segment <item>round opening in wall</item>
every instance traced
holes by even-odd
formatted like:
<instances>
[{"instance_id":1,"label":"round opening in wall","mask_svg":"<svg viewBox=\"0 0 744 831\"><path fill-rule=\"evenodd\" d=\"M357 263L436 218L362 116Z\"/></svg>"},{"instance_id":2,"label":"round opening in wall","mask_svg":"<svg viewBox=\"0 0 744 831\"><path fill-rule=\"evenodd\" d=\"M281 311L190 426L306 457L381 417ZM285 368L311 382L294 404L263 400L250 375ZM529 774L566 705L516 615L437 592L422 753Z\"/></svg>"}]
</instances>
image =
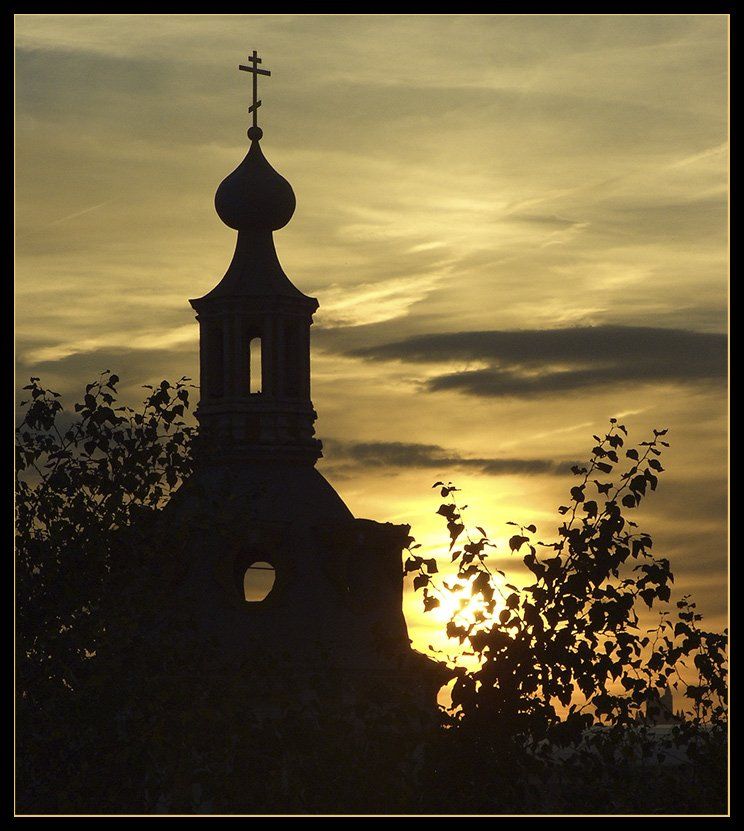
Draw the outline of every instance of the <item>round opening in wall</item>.
<instances>
[{"instance_id":1,"label":"round opening in wall","mask_svg":"<svg viewBox=\"0 0 744 831\"><path fill-rule=\"evenodd\" d=\"M253 562L246 570L243 579L243 589L245 601L253 603L260 602L266 599L272 590L274 586L276 574L275 569L270 563L263 561Z\"/></svg>"}]
</instances>

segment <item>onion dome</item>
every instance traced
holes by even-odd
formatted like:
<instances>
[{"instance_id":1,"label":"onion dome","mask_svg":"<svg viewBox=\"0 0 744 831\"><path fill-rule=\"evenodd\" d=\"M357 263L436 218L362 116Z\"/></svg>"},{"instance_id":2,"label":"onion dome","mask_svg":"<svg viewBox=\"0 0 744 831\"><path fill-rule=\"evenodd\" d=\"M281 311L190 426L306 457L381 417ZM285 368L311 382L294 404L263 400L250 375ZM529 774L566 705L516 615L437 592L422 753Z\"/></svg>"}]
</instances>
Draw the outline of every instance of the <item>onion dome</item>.
<instances>
[{"instance_id":1,"label":"onion dome","mask_svg":"<svg viewBox=\"0 0 744 831\"><path fill-rule=\"evenodd\" d=\"M254 126L248 130L248 136L251 140L251 147L240 165L221 182L215 194L215 208L221 220L229 227L239 231L264 230L274 231L284 227L290 220L295 210L296 200L291 185L267 162L259 144L263 133L260 127Z\"/></svg>"}]
</instances>

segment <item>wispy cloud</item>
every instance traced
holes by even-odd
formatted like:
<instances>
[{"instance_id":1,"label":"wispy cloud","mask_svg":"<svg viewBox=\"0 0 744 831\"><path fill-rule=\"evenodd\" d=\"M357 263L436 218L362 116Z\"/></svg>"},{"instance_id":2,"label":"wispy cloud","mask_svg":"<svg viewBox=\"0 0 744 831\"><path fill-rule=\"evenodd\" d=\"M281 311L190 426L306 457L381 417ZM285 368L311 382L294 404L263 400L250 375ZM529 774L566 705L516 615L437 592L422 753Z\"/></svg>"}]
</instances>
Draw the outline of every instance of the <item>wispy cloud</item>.
<instances>
[{"instance_id":1,"label":"wispy cloud","mask_svg":"<svg viewBox=\"0 0 744 831\"><path fill-rule=\"evenodd\" d=\"M72 213L48 223L48 226L54 226L71 220L97 210L111 203L112 199L107 201L94 205L82 210Z\"/></svg>"},{"instance_id":2,"label":"wispy cloud","mask_svg":"<svg viewBox=\"0 0 744 831\"><path fill-rule=\"evenodd\" d=\"M119 349L123 350L153 351L169 349L187 344L195 346L198 340L198 333L194 324L188 324L180 327L164 331L141 332L137 334L127 332L113 333L96 338L75 340L26 350L22 352L21 359L28 365L60 361L74 355Z\"/></svg>"},{"instance_id":3,"label":"wispy cloud","mask_svg":"<svg viewBox=\"0 0 744 831\"><path fill-rule=\"evenodd\" d=\"M320 327L356 326L374 324L398 318L407 315L413 305L423 300L438 284L440 278L435 275L393 279L351 286L330 285L323 290L323 303L315 318Z\"/></svg>"}]
</instances>

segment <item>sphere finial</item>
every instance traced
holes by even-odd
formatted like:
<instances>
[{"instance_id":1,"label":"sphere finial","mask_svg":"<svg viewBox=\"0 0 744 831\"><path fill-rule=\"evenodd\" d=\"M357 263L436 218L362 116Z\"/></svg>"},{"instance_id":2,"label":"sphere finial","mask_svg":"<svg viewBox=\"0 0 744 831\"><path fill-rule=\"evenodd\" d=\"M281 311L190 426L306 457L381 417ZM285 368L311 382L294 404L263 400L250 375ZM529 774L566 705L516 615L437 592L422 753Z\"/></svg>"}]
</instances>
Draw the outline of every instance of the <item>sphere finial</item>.
<instances>
[{"instance_id":1,"label":"sphere finial","mask_svg":"<svg viewBox=\"0 0 744 831\"><path fill-rule=\"evenodd\" d=\"M288 181L271 166L263 154L259 140L262 131L257 127L252 127L249 132L252 141L248 152L239 166L221 182L215 196L215 206L218 214L225 224L238 231L248 231L252 229L277 230L289 223L295 208L295 195Z\"/></svg>"}]
</instances>

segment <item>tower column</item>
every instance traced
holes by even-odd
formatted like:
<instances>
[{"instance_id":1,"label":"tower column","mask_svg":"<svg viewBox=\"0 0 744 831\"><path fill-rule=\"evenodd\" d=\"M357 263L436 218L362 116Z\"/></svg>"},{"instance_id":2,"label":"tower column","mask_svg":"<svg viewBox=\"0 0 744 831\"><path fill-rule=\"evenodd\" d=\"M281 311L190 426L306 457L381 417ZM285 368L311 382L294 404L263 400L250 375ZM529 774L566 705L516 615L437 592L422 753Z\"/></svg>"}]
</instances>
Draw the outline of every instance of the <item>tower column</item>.
<instances>
[{"instance_id":1,"label":"tower column","mask_svg":"<svg viewBox=\"0 0 744 831\"><path fill-rule=\"evenodd\" d=\"M223 344L222 348L223 364L223 395L227 397L231 397L233 393L234 380L233 373L233 339L232 335L233 327L233 321L232 316L224 316L222 323L222 336Z\"/></svg>"},{"instance_id":2,"label":"tower column","mask_svg":"<svg viewBox=\"0 0 744 831\"><path fill-rule=\"evenodd\" d=\"M248 340L246 336L246 323L244 315L236 315L234 319L233 356L233 384L232 395L237 398L247 395L250 390L250 360Z\"/></svg>"},{"instance_id":3,"label":"tower column","mask_svg":"<svg viewBox=\"0 0 744 831\"><path fill-rule=\"evenodd\" d=\"M302 376L303 383L302 386L302 395L309 400L311 395L310 380L310 325L303 327L303 334L302 341L303 349Z\"/></svg>"},{"instance_id":4,"label":"tower column","mask_svg":"<svg viewBox=\"0 0 744 831\"><path fill-rule=\"evenodd\" d=\"M277 398L282 399L286 397L286 373L285 330L285 321L282 317L273 319L273 342L275 358L274 367L276 375L275 381Z\"/></svg>"}]
</instances>

